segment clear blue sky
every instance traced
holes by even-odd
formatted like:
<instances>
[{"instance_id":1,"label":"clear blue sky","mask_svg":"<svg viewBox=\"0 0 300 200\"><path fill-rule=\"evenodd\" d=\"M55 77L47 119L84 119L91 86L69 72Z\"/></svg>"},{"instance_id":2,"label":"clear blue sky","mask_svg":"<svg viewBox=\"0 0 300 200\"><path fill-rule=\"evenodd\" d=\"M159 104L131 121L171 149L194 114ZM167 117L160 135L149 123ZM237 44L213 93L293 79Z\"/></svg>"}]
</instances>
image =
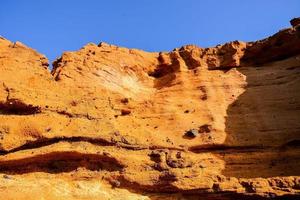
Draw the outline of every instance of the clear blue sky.
<instances>
[{"instance_id":1,"label":"clear blue sky","mask_svg":"<svg viewBox=\"0 0 300 200\"><path fill-rule=\"evenodd\" d=\"M168 51L186 44L194 44L204 47L212 46L232 40L252 41L266 37L284 28L289 26L289 20L294 17L300 16L300 0L198 0L73 0L2 0L0 4L0 34L11 41L20 41L46 55L52 61L61 55L63 51L77 50L88 42L93 42L97 44L101 41L131 48L137 48L149 51Z\"/></svg>"}]
</instances>

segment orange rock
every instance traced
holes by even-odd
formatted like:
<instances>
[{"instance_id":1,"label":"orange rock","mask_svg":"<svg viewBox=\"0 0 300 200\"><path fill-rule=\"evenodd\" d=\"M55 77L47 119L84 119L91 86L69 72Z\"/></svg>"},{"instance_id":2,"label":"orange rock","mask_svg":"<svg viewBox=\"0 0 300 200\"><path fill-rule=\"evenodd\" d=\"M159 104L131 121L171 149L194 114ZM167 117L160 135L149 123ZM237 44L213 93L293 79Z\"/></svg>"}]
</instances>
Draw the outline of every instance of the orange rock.
<instances>
[{"instance_id":1,"label":"orange rock","mask_svg":"<svg viewBox=\"0 0 300 200\"><path fill-rule=\"evenodd\" d=\"M212 199L249 198L288 197L295 198L300 195L300 153L299 144L300 104L299 81L300 65L300 49L299 30L295 27L280 31L267 39L248 43L236 41L204 49L191 44L168 52L155 52L151 53L135 49L129 49L104 43L97 45L91 43L74 52L66 52L53 63L53 70L49 72L47 58L19 42L13 43L0 37L0 196L10 199L104 199L172 199L185 198L196 199L200 197ZM187 137L185 133L192 129L196 137Z\"/></svg>"}]
</instances>

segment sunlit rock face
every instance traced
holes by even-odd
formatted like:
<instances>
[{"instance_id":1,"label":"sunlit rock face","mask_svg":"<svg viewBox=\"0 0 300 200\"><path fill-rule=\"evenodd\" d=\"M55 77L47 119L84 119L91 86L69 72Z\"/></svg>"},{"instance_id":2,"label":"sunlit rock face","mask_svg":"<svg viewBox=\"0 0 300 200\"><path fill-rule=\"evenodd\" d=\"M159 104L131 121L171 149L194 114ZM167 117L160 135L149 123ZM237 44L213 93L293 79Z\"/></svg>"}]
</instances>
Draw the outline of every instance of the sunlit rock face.
<instances>
[{"instance_id":1,"label":"sunlit rock face","mask_svg":"<svg viewBox=\"0 0 300 200\"><path fill-rule=\"evenodd\" d=\"M281 31L266 39L249 43L235 41L209 48L202 48L192 45L187 45L169 52L157 52L151 53L135 49L129 49L104 43L87 45L75 52L66 52L53 63L53 70L49 71L47 58L19 42L13 43L0 37L0 196L10 199L111 199L237 199L300 198L300 114L300 36L298 18L290 22L293 27Z\"/></svg>"}]
</instances>

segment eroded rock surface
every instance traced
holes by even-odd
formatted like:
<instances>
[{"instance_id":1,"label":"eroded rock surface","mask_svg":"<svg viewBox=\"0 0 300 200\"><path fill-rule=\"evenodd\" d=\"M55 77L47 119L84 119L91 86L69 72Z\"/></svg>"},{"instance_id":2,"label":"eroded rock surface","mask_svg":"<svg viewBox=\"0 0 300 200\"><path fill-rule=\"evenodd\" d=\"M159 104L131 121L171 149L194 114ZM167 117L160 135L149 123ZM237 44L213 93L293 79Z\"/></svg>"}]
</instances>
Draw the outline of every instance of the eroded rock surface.
<instances>
[{"instance_id":1,"label":"eroded rock surface","mask_svg":"<svg viewBox=\"0 0 300 200\"><path fill-rule=\"evenodd\" d=\"M197 199L201 198L214 199L230 199L235 198L250 199L287 198L296 199L300 194L300 38L298 18L290 22L294 27L283 30L268 38L255 42L248 43L236 41L210 48L202 48L192 45L187 45L169 52L150 53L135 49L129 49L102 43L98 45L88 44L78 51L65 53L53 63L53 70L49 72L47 58L19 42L13 43L0 37L0 196L10 199L34 199L38 196L42 199Z\"/></svg>"}]
</instances>

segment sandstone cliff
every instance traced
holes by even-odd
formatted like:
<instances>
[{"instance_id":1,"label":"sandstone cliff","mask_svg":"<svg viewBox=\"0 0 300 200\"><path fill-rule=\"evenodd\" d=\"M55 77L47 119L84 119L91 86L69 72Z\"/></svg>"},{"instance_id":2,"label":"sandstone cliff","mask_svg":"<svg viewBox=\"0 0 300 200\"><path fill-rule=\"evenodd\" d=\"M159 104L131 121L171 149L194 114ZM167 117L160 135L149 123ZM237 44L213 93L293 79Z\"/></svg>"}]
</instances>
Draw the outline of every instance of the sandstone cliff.
<instances>
[{"instance_id":1,"label":"sandstone cliff","mask_svg":"<svg viewBox=\"0 0 300 200\"><path fill-rule=\"evenodd\" d=\"M19 42L13 43L0 37L0 196L8 199L81 199L237 199L300 198L300 31L299 18L291 21L292 27L281 31L270 37L256 42L235 41L209 48L202 48L192 45L187 45L169 52L150 53L135 49L129 49L103 43L87 45L75 52L66 52L53 63L53 71L49 71L47 58Z\"/></svg>"}]
</instances>

